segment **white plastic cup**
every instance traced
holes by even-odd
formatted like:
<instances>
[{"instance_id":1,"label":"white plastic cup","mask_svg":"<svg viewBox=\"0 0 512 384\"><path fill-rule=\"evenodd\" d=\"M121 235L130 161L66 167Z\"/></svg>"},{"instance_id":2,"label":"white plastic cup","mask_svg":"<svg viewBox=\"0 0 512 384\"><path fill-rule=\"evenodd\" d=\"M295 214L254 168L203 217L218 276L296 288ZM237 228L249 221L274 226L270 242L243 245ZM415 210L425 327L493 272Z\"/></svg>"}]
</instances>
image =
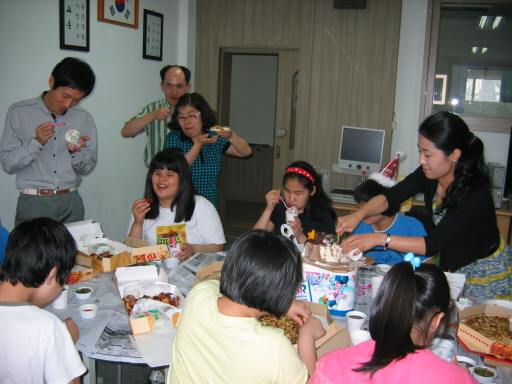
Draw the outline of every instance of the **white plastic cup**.
<instances>
[{"instance_id":1,"label":"white plastic cup","mask_svg":"<svg viewBox=\"0 0 512 384\"><path fill-rule=\"evenodd\" d=\"M295 218L298 217L298 214L297 214L286 212L286 223L295 221Z\"/></svg>"},{"instance_id":2,"label":"white plastic cup","mask_svg":"<svg viewBox=\"0 0 512 384\"><path fill-rule=\"evenodd\" d=\"M356 330L361 330L368 316L364 313L359 311L351 311L346 314L347 321L347 327L349 332Z\"/></svg>"},{"instance_id":3,"label":"white plastic cup","mask_svg":"<svg viewBox=\"0 0 512 384\"><path fill-rule=\"evenodd\" d=\"M384 264L378 264L377 263L376 268L380 270L381 272L386 273L391 269L392 265Z\"/></svg>"},{"instance_id":4,"label":"white plastic cup","mask_svg":"<svg viewBox=\"0 0 512 384\"><path fill-rule=\"evenodd\" d=\"M463 356L456 356L457 362L460 363L464 363L469 370L471 374L472 375L473 375L474 369L477 365L476 361L470 358Z\"/></svg>"},{"instance_id":5,"label":"white plastic cup","mask_svg":"<svg viewBox=\"0 0 512 384\"><path fill-rule=\"evenodd\" d=\"M80 315L82 318L87 319L91 319L95 317L97 312L98 306L94 304L84 304L79 307Z\"/></svg>"},{"instance_id":6,"label":"white plastic cup","mask_svg":"<svg viewBox=\"0 0 512 384\"><path fill-rule=\"evenodd\" d=\"M371 279L371 285L372 293L372 297L375 297L381 285L383 280L383 276L372 276Z\"/></svg>"},{"instance_id":7,"label":"white plastic cup","mask_svg":"<svg viewBox=\"0 0 512 384\"><path fill-rule=\"evenodd\" d=\"M165 258L165 264L168 269L171 269L177 267L180 261L176 258L175 257Z\"/></svg>"},{"instance_id":8,"label":"white plastic cup","mask_svg":"<svg viewBox=\"0 0 512 384\"><path fill-rule=\"evenodd\" d=\"M487 366L479 365L481 366L476 366L475 369L478 367L481 368L485 368L493 372L494 374L494 376L490 377L485 377L478 375L474 370L472 376L480 383L492 383L496 377L497 375L497 371L494 369Z\"/></svg>"},{"instance_id":9,"label":"white plastic cup","mask_svg":"<svg viewBox=\"0 0 512 384\"><path fill-rule=\"evenodd\" d=\"M370 334L368 331L360 330L354 330L349 333L352 344L352 345L356 345L372 339L371 338Z\"/></svg>"},{"instance_id":10,"label":"white plastic cup","mask_svg":"<svg viewBox=\"0 0 512 384\"><path fill-rule=\"evenodd\" d=\"M53 307L56 309L62 309L67 307L68 301L68 297L69 287L68 285L64 285L62 291L58 297L53 301Z\"/></svg>"},{"instance_id":11,"label":"white plastic cup","mask_svg":"<svg viewBox=\"0 0 512 384\"><path fill-rule=\"evenodd\" d=\"M74 290L74 292L76 297L81 300L90 298L91 294L92 294L93 288L87 287L79 287Z\"/></svg>"}]
</instances>

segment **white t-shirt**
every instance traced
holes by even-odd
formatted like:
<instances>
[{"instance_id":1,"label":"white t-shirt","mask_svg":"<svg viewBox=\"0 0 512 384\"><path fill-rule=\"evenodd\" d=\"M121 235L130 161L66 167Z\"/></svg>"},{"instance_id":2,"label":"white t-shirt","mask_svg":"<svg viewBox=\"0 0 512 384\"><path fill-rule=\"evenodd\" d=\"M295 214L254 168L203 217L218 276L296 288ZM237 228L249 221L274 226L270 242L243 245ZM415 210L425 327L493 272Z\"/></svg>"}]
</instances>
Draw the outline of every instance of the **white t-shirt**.
<instances>
[{"instance_id":1,"label":"white t-shirt","mask_svg":"<svg viewBox=\"0 0 512 384\"><path fill-rule=\"evenodd\" d=\"M301 384L306 383L308 376L307 366L300 360L298 353L280 329L264 326L253 317L234 317L221 314L217 306L217 299L222 296L219 291L220 286L218 281L206 281L194 287L187 297L187 302L182 315L173 348L173 356L166 384L216 383L268 384L272 383L289 384Z\"/></svg>"},{"instance_id":2,"label":"white t-shirt","mask_svg":"<svg viewBox=\"0 0 512 384\"><path fill-rule=\"evenodd\" d=\"M162 227L169 228L171 231L181 224L185 224L187 239L186 243L199 245L212 244L225 244L225 238L221 221L217 211L213 205L208 200L201 196L195 195L195 209L190 221L186 222L175 223L175 210L160 207L159 216L154 220L145 220L143 224L143 239L148 241L150 245L157 245L157 231L160 226L160 230L158 233L162 234ZM132 214L128 228L128 235L134 220ZM167 229L163 232L169 231Z\"/></svg>"},{"instance_id":3,"label":"white t-shirt","mask_svg":"<svg viewBox=\"0 0 512 384\"><path fill-rule=\"evenodd\" d=\"M65 324L53 314L28 303L22 303L0 302L0 383L39 384L66 384L85 373L86 367L82 362L69 332Z\"/></svg>"}]
</instances>

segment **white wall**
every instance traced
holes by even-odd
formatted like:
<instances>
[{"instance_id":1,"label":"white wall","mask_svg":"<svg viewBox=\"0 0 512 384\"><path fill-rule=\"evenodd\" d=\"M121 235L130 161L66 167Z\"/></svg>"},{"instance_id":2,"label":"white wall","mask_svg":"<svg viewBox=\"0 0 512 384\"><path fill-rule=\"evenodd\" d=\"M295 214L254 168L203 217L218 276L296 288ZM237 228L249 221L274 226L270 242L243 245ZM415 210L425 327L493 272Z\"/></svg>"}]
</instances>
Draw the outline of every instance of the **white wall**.
<instances>
[{"instance_id":1,"label":"white wall","mask_svg":"<svg viewBox=\"0 0 512 384\"><path fill-rule=\"evenodd\" d=\"M139 29L134 29L97 21L97 1L90 0L90 52L59 50L59 0L32 0L14 1L0 0L0 34L2 41L0 48L0 82L2 89L0 96L0 115L3 122L9 106L14 102L35 97L48 88L48 79L53 68L62 58L69 56L79 57L88 62L96 73L97 81L93 93L80 104L94 116L98 131L99 149L98 164L91 174L85 177L80 187L80 193L84 200L86 219L93 219L101 224L105 235L115 240L124 240L133 201L142 196L146 169L142 159L146 138L141 135L133 139L121 138L120 131L126 120L136 114L140 107L147 103L161 98L159 71L165 64L179 64L187 66L193 71L193 65L187 64L187 60L193 53L195 33L183 33L181 25L188 31L191 26L195 31L194 16L190 22L189 12L195 13L194 1L180 0L139 0ZM164 14L164 36L163 61L157 61L142 59L143 9L147 9ZM2 223L8 230L12 230L18 195L15 185L15 178L0 170L0 216ZM4 125L0 123L0 132Z\"/></svg>"},{"instance_id":2,"label":"white wall","mask_svg":"<svg viewBox=\"0 0 512 384\"><path fill-rule=\"evenodd\" d=\"M417 129L419 125L419 112L421 93L421 87L425 33L428 0L403 0L402 5L402 13L397 74L397 83L395 99L395 115L396 129L393 133L392 152L401 151L406 152L406 158L399 164L399 175L406 175L413 171L418 165L417 136ZM474 132L484 143L486 150L486 161L498 162L505 166L507 165L509 134L505 134L482 132Z\"/></svg>"}]
</instances>

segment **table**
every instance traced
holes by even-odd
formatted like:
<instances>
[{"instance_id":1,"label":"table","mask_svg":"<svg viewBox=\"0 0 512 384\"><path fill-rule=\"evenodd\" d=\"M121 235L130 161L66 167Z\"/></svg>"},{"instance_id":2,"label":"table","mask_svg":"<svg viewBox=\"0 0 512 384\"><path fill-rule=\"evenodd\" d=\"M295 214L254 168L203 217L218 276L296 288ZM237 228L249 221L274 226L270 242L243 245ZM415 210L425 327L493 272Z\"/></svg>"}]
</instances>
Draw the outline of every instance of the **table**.
<instances>
[{"instance_id":1,"label":"table","mask_svg":"<svg viewBox=\"0 0 512 384\"><path fill-rule=\"evenodd\" d=\"M369 331L368 327L373 299L371 293L371 289L364 289L356 287L356 297L354 310L363 312L368 316L363 329ZM450 327L447 337L455 342L455 347L452 353L456 356L463 356L468 357L476 361L478 365L485 365L483 362L483 357L477 354L466 351L463 346L458 343L456 339L457 328ZM495 366L491 366L498 371L498 380L493 382L497 384L508 384L512 383L512 368L506 368ZM369 286L371 277L376 275L376 273L367 269L362 269L361 272L363 280L362 287ZM341 317L333 316L333 320L347 328L347 322L346 317ZM458 321L455 310L449 324L457 323ZM480 302L482 300L477 300L476 303Z\"/></svg>"}]
</instances>

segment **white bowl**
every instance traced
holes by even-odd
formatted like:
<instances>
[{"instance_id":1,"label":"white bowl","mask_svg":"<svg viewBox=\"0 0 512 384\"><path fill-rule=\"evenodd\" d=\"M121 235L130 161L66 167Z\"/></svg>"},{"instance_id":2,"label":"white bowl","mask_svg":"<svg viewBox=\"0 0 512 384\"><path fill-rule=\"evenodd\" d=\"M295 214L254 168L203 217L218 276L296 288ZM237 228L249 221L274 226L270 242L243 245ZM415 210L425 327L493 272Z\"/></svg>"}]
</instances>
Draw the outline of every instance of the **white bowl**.
<instances>
[{"instance_id":1,"label":"white bowl","mask_svg":"<svg viewBox=\"0 0 512 384\"><path fill-rule=\"evenodd\" d=\"M98 309L97 305L93 304L84 304L79 307L80 314L82 318L87 319L91 319L95 317Z\"/></svg>"},{"instance_id":2,"label":"white bowl","mask_svg":"<svg viewBox=\"0 0 512 384\"><path fill-rule=\"evenodd\" d=\"M456 356L457 362L460 363L464 363L469 370L472 375L473 375L474 369L475 365L476 367L477 365L476 361L470 358L463 356Z\"/></svg>"},{"instance_id":3,"label":"white bowl","mask_svg":"<svg viewBox=\"0 0 512 384\"><path fill-rule=\"evenodd\" d=\"M480 383L492 383L496 377L497 376L497 372L495 369L484 366L475 366L475 369L473 373L473 377ZM490 377L486 377L478 375L476 372L477 367L478 368L484 368L493 372L494 374L494 376Z\"/></svg>"},{"instance_id":4,"label":"white bowl","mask_svg":"<svg viewBox=\"0 0 512 384\"><path fill-rule=\"evenodd\" d=\"M78 299L87 299L91 296L93 289L94 288L86 287L79 287L73 290L75 294Z\"/></svg>"}]
</instances>

